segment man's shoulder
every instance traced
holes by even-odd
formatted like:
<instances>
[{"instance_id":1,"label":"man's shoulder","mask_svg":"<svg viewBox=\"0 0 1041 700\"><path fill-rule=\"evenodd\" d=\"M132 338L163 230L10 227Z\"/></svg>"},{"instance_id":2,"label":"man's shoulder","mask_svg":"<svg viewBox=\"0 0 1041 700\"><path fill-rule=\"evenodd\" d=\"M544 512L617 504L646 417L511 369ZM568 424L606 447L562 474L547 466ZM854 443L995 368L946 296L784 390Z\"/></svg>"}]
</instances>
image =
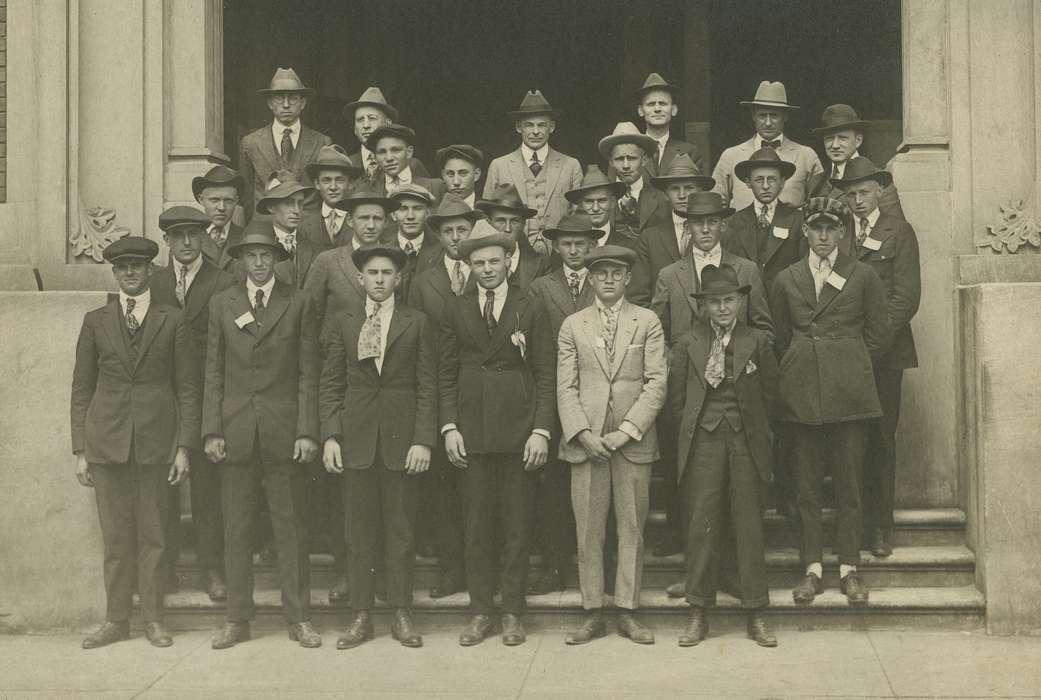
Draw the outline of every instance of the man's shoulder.
<instances>
[{"instance_id":1,"label":"man's shoulder","mask_svg":"<svg viewBox=\"0 0 1041 700\"><path fill-rule=\"evenodd\" d=\"M551 158L557 157L567 164L574 164L575 166L579 166L579 160L550 146L548 158L553 159Z\"/></svg>"},{"instance_id":2,"label":"man's shoulder","mask_svg":"<svg viewBox=\"0 0 1041 700\"><path fill-rule=\"evenodd\" d=\"M724 149L719 158L719 162L726 160L731 160L737 157L742 157L753 149L753 139L748 139L748 140L735 144Z\"/></svg>"},{"instance_id":3,"label":"man's shoulder","mask_svg":"<svg viewBox=\"0 0 1041 700\"><path fill-rule=\"evenodd\" d=\"M259 144L261 139L265 136L265 131L270 137L271 131L271 124L266 124L244 135L241 140L241 144L244 146L248 145L253 146Z\"/></svg>"},{"instance_id":4,"label":"man's shoulder","mask_svg":"<svg viewBox=\"0 0 1041 700\"><path fill-rule=\"evenodd\" d=\"M520 147L518 147L496 157L491 161L490 166L494 166L498 164L504 165L506 163L514 156L520 152Z\"/></svg>"},{"instance_id":5,"label":"man's shoulder","mask_svg":"<svg viewBox=\"0 0 1041 700\"><path fill-rule=\"evenodd\" d=\"M723 255L727 258L726 262L732 266L739 275L743 274L758 274L758 266L750 260L744 257L725 250Z\"/></svg>"},{"instance_id":6,"label":"man's shoulder","mask_svg":"<svg viewBox=\"0 0 1041 700\"><path fill-rule=\"evenodd\" d=\"M626 306L627 311L635 317L639 323L649 325L661 324L658 315L653 311L649 309L638 305L628 300ZM592 308L596 308L594 303Z\"/></svg>"}]
</instances>

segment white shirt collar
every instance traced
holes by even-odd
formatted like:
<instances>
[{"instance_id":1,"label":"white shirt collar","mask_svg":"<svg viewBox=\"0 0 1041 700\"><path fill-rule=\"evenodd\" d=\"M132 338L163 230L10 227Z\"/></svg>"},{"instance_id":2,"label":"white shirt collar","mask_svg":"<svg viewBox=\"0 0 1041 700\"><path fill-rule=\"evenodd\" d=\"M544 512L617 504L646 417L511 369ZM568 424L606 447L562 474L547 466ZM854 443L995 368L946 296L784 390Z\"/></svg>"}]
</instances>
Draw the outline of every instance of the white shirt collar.
<instances>
[{"instance_id":1,"label":"white shirt collar","mask_svg":"<svg viewBox=\"0 0 1041 700\"><path fill-rule=\"evenodd\" d=\"M126 294L121 290L119 293L119 299L122 315L126 316L127 301L133 297L135 303L132 315L137 319L139 323L142 323L149 308L151 296L150 289L146 289L142 294L132 297Z\"/></svg>"},{"instance_id":2,"label":"white shirt collar","mask_svg":"<svg viewBox=\"0 0 1041 700\"><path fill-rule=\"evenodd\" d=\"M515 273L518 267L521 254L519 246L517 246L514 251L510 257L510 274Z\"/></svg>"},{"instance_id":3,"label":"white shirt collar","mask_svg":"<svg viewBox=\"0 0 1041 700\"><path fill-rule=\"evenodd\" d=\"M642 176L639 178L629 186L629 191L632 197L638 200L641 193L644 185L644 181Z\"/></svg>"},{"instance_id":4,"label":"white shirt collar","mask_svg":"<svg viewBox=\"0 0 1041 700\"><path fill-rule=\"evenodd\" d=\"M598 230L603 232L601 236L597 241L597 247L601 247L607 244L607 242L611 234L611 224L610 220L602 226L598 227L594 227Z\"/></svg>"},{"instance_id":5,"label":"white shirt collar","mask_svg":"<svg viewBox=\"0 0 1041 700\"><path fill-rule=\"evenodd\" d=\"M655 140L661 147L663 152L671 135L667 131L664 135L659 138L655 138Z\"/></svg>"},{"instance_id":6,"label":"white shirt collar","mask_svg":"<svg viewBox=\"0 0 1041 700\"><path fill-rule=\"evenodd\" d=\"M776 199L766 205L759 201L754 199L753 206L753 211L757 219L758 219L760 212L765 205L767 214L768 219L772 221L775 214L778 199Z\"/></svg>"},{"instance_id":7,"label":"white shirt collar","mask_svg":"<svg viewBox=\"0 0 1041 700\"><path fill-rule=\"evenodd\" d=\"M456 263L460 263L460 268L467 279L470 273L470 268L467 262L462 260L454 260L446 254L443 257L444 264L450 280L454 272Z\"/></svg>"},{"instance_id":8,"label":"white shirt collar","mask_svg":"<svg viewBox=\"0 0 1041 700\"><path fill-rule=\"evenodd\" d=\"M334 213L337 221L345 216L346 212L337 208L329 206L326 202L322 201L321 208L321 216L323 220L328 218L330 213Z\"/></svg>"},{"instance_id":9,"label":"white shirt collar","mask_svg":"<svg viewBox=\"0 0 1041 700\"><path fill-rule=\"evenodd\" d=\"M389 192L389 188L409 184L413 181L413 175L410 166L406 165L404 169L400 171L397 176L397 183L395 183L393 177L385 175L385 183Z\"/></svg>"},{"instance_id":10,"label":"white shirt collar","mask_svg":"<svg viewBox=\"0 0 1041 700\"><path fill-rule=\"evenodd\" d=\"M410 239L405 236L399 231L397 234L398 247L404 251L407 243L411 243L414 250L418 253L423 244L424 236L422 232L414 239Z\"/></svg>"},{"instance_id":11,"label":"white shirt collar","mask_svg":"<svg viewBox=\"0 0 1041 700\"><path fill-rule=\"evenodd\" d=\"M261 287L255 285L251 278L247 277L246 285L248 300L251 306L255 308L256 292L263 289L264 295L264 302L265 308L270 302L271 296L275 282L275 278L273 274L270 279Z\"/></svg>"},{"instance_id":12,"label":"white shirt collar","mask_svg":"<svg viewBox=\"0 0 1041 700\"><path fill-rule=\"evenodd\" d=\"M294 242L296 231L286 231L276 224L272 224L274 231L279 242L286 250L290 250L286 242L289 236L294 236Z\"/></svg>"},{"instance_id":13,"label":"white shirt collar","mask_svg":"<svg viewBox=\"0 0 1041 700\"><path fill-rule=\"evenodd\" d=\"M187 265L188 270L186 276L186 291L190 288L198 272L201 268L203 261L203 256L200 254L193 262ZM172 258L175 282L179 279L181 272L181 268L185 265Z\"/></svg>"},{"instance_id":14,"label":"white shirt collar","mask_svg":"<svg viewBox=\"0 0 1041 700\"><path fill-rule=\"evenodd\" d=\"M395 303L394 295L392 295L380 303L380 314L381 320L385 319L393 312ZM375 301L366 296L365 307L365 313L367 317L372 315L375 308Z\"/></svg>"},{"instance_id":15,"label":"white shirt collar","mask_svg":"<svg viewBox=\"0 0 1041 700\"><path fill-rule=\"evenodd\" d=\"M360 148L361 163L359 165L363 168L367 168L370 156L375 156L363 143ZM377 168L378 166L378 160L377 162Z\"/></svg>"},{"instance_id":16,"label":"white shirt collar","mask_svg":"<svg viewBox=\"0 0 1041 700\"><path fill-rule=\"evenodd\" d=\"M290 137L295 149L298 144L301 131L301 123L298 118L293 124L287 127L275 119L272 124L272 133L275 145L277 151L281 154L281 144L284 132L287 128L291 132Z\"/></svg>"},{"instance_id":17,"label":"white shirt collar","mask_svg":"<svg viewBox=\"0 0 1041 700\"><path fill-rule=\"evenodd\" d=\"M869 232L874 229L878 219L880 216L880 210L877 206L872 212L865 217L868 221L869 228ZM857 227L859 230L859 219L862 217L857 217Z\"/></svg>"},{"instance_id":18,"label":"white shirt collar","mask_svg":"<svg viewBox=\"0 0 1041 700\"><path fill-rule=\"evenodd\" d=\"M599 312L603 312L610 310L616 314L620 312L621 307L624 301L624 295L610 307L605 306L601 300L597 296L595 299L595 304Z\"/></svg>"},{"instance_id":19,"label":"white shirt collar","mask_svg":"<svg viewBox=\"0 0 1041 700\"><path fill-rule=\"evenodd\" d=\"M577 274L579 278L579 284L580 288L584 285L588 274L588 270L585 266L577 270L573 270L566 265L562 265L565 280L570 282L571 274Z\"/></svg>"},{"instance_id":20,"label":"white shirt collar","mask_svg":"<svg viewBox=\"0 0 1041 700\"><path fill-rule=\"evenodd\" d=\"M844 174L844 170L847 163L854 158L860 157L859 151L855 151L848 159L839 163L832 163L833 169L831 179L841 179Z\"/></svg>"},{"instance_id":21,"label":"white shirt collar","mask_svg":"<svg viewBox=\"0 0 1041 700\"><path fill-rule=\"evenodd\" d=\"M820 265L824 259L817 255L817 253L811 249L808 258L810 267L812 272L817 272ZM830 264L830 268L834 270L834 265L837 259L838 253L838 246L832 250L832 252L826 257Z\"/></svg>"},{"instance_id":22,"label":"white shirt collar","mask_svg":"<svg viewBox=\"0 0 1041 700\"><path fill-rule=\"evenodd\" d=\"M486 290L485 288L478 286L478 291L477 300L479 312L483 315L484 311L484 306L487 300L487 295L489 291L493 292L493 314L497 321L500 319L501 315L509 288L508 276L499 286L492 290Z\"/></svg>"},{"instance_id":23,"label":"white shirt collar","mask_svg":"<svg viewBox=\"0 0 1041 700\"><path fill-rule=\"evenodd\" d=\"M716 245L711 251L704 252L697 248L692 246L691 249L696 268L700 277L700 271L706 264L712 264L718 267L720 265L722 253L721 245L718 241Z\"/></svg>"},{"instance_id":24,"label":"white shirt collar","mask_svg":"<svg viewBox=\"0 0 1041 700\"><path fill-rule=\"evenodd\" d=\"M679 227L683 226L686 222L685 216L681 215L674 211L672 211L672 220L674 227Z\"/></svg>"},{"instance_id":25,"label":"white shirt collar","mask_svg":"<svg viewBox=\"0 0 1041 700\"><path fill-rule=\"evenodd\" d=\"M530 165L532 161L532 154L537 153L524 144L521 145L523 159L526 165ZM537 152L540 165L544 167L548 156L549 145L548 144L541 147Z\"/></svg>"}]
</instances>

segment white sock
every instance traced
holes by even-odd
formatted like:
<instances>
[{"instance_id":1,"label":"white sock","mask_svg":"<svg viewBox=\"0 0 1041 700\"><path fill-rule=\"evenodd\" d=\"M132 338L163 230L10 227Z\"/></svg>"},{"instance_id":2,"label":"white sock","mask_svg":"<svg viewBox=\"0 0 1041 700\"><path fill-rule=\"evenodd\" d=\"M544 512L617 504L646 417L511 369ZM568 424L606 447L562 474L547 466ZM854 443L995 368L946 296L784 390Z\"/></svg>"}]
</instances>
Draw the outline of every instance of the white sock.
<instances>
[{"instance_id":1,"label":"white sock","mask_svg":"<svg viewBox=\"0 0 1041 700\"><path fill-rule=\"evenodd\" d=\"M844 579L849 573L857 571L857 567L853 565L840 564L840 578Z\"/></svg>"},{"instance_id":2,"label":"white sock","mask_svg":"<svg viewBox=\"0 0 1041 700\"><path fill-rule=\"evenodd\" d=\"M822 563L818 562L810 563L806 568L806 574L815 574L818 578L822 578Z\"/></svg>"}]
</instances>

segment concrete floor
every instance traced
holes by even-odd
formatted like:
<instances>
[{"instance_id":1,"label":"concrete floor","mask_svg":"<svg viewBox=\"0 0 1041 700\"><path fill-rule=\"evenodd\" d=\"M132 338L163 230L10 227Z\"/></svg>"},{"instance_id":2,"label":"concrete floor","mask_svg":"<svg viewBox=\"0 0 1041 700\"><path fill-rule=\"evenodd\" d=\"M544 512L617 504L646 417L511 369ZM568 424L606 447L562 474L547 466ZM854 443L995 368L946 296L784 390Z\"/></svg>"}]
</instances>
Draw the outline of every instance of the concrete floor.
<instances>
[{"instance_id":1,"label":"concrete floor","mask_svg":"<svg viewBox=\"0 0 1041 700\"><path fill-rule=\"evenodd\" d=\"M496 636L471 649L460 649L454 632L441 630L426 634L424 649L404 649L390 639L385 629L377 629L378 639L352 651L336 651L334 631L324 630L324 648L307 651L288 641L283 633L269 632L227 651L210 650L210 632L181 633L170 649L152 649L141 636L99 650L81 651L79 635L0 636L0 698L221 698L461 698L587 698L736 697L759 698L794 697L1041 697L1041 638L990 638L979 632L781 632L779 649L760 649L736 631L719 631L697 648L679 649L670 635L653 646L639 646L613 635L583 647L566 647L559 632L535 633L522 647L505 648Z\"/></svg>"}]
</instances>

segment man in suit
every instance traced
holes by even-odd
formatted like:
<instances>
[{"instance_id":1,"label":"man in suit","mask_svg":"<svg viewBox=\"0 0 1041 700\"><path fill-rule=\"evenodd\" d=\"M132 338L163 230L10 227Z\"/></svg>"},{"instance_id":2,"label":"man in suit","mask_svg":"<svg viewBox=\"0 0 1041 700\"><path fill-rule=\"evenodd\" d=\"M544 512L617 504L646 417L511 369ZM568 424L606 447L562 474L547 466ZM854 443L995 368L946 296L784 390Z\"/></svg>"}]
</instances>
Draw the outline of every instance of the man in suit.
<instances>
[{"instance_id":1,"label":"man in suit","mask_svg":"<svg viewBox=\"0 0 1041 700\"><path fill-rule=\"evenodd\" d=\"M306 166L315 160L321 147L333 143L329 137L302 124L300 118L310 96L315 94L314 90L305 86L292 68L277 68L268 88L257 91L266 97L268 106L274 117L273 122L246 135L241 140L237 164L245 184L242 203L247 221L253 216L255 204L263 197L271 173L282 170L290 171L296 181L304 180Z\"/></svg>"},{"instance_id":2,"label":"man in suit","mask_svg":"<svg viewBox=\"0 0 1041 700\"><path fill-rule=\"evenodd\" d=\"M257 202L256 209L258 214L267 215L277 239L286 254L275 266L275 274L282 281L299 289L303 287L311 265L320 249L310 238L299 235L298 227L304 216L307 199L314 193L314 189L298 182L289 171L282 170L273 174L263 195Z\"/></svg>"},{"instance_id":3,"label":"man in suit","mask_svg":"<svg viewBox=\"0 0 1041 700\"><path fill-rule=\"evenodd\" d=\"M252 542L260 490L266 495L278 553L278 572L282 590L282 602L290 639L309 649L321 646L321 638L309 620L310 591L308 538L304 521L306 465L316 457L319 432L317 404L318 362L315 323L311 298L274 276L275 261L288 255L268 222L255 220L247 227L241 240L229 250L245 271L246 279L211 298L202 427L206 456L219 466L225 535L225 563L228 587L227 620L212 640L213 649L225 649L250 638L250 622L254 614L253 593Z\"/></svg>"},{"instance_id":4,"label":"man in suit","mask_svg":"<svg viewBox=\"0 0 1041 700\"><path fill-rule=\"evenodd\" d=\"M656 143L655 151L649 154L645 170L651 177L668 170L674 158L682 154L687 155L701 171L704 167L702 157L695 145L671 137L671 123L678 113L678 106L674 103L678 87L669 83L659 73L651 73L644 82L642 86L635 94L638 115L644 120L646 127L646 135L654 139Z\"/></svg>"},{"instance_id":5,"label":"man in suit","mask_svg":"<svg viewBox=\"0 0 1041 700\"><path fill-rule=\"evenodd\" d=\"M767 417L777 396L778 369L768 333L747 326L741 317L742 298L751 288L740 283L736 271L725 263L703 268L700 291L691 294L706 311L707 319L700 319L673 344L672 369L669 378L669 404L674 424L678 426L679 485L685 491L688 508L685 596L691 608L687 629L679 639L679 646L695 646L708 635L707 608L715 606L718 574L724 530L732 533L737 562L736 592L743 608L748 611L748 635L762 646L772 647L778 645L761 612L769 603L760 497L770 480L772 447Z\"/></svg>"},{"instance_id":6,"label":"man in suit","mask_svg":"<svg viewBox=\"0 0 1041 700\"><path fill-rule=\"evenodd\" d=\"M830 167L815 177L810 184L809 196L826 196L837 199L842 199L842 190L832 185L832 180L842 179L846 165L849 161L860 156L859 149L862 145L869 123L860 119L857 113L851 106L844 104L835 104L827 107L822 114L820 126L812 131L822 139L826 155L830 162ZM906 221L901 205L898 191L894 183L882 187L878 207L883 213Z\"/></svg>"},{"instance_id":7,"label":"man in suit","mask_svg":"<svg viewBox=\"0 0 1041 700\"><path fill-rule=\"evenodd\" d=\"M231 221L236 208L243 199L244 181L239 173L223 165L216 165L203 176L196 176L192 181L192 192L196 200L202 207L209 221L207 236L202 243L202 254L209 262L225 271L232 272L233 259L224 251L230 240L233 244L241 235L242 228Z\"/></svg>"},{"instance_id":8,"label":"man in suit","mask_svg":"<svg viewBox=\"0 0 1041 700\"><path fill-rule=\"evenodd\" d=\"M169 647L173 642L162 621L163 593L160 580L168 506L167 487L182 484L190 470L189 451L198 446L200 394L189 327L178 309L152 300L149 288L152 261L159 247L148 238L127 236L109 245L102 251L120 288L118 297L85 315L77 344L71 395L71 448L76 457L76 477L81 485L95 489L103 543L107 622L83 640L83 649L92 649L128 638L135 580L147 637L152 646Z\"/></svg>"},{"instance_id":9,"label":"man in suit","mask_svg":"<svg viewBox=\"0 0 1041 700\"><path fill-rule=\"evenodd\" d=\"M405 125L395 124L380 127L370 134L366 143L371 152L374 153L383 176L375 182L375 191L387 196L400 186L411 183L419 184L431 192L436 200L440 200L445 188L444 183L439 179L420 176L411 170L411 158L414 151L416 132Z\"/></svg>"},{"instance_id":10,"label":"man in suit","mask_svg":"<svg viewBox=\"0 0 1041 700\"><path fill-rule=\"evenodd\" d=\"M368 137L377 129L395 123L399 117L399 112L393 105L389 104L379 87L369 86L358 99L345 105L342 111L343 116L352 126L353 132L359 143L359 150L350 155L352 163L363 169L365 177L370 187L378 187L378 179L382 176L376 156L367 146ZM429 173L421 162L412 156L407 163L413 174L419 177L429 177Z\"/></svg>"},{"instance_id":11,"label":"man in suit","mask_svg":"<svg viewBox=\"0 0 1041 700\"><path fill-rule=\"evenodd\" d=\"M649 510L651 464L660 457L655 420L665 401L667 370L665 339L660 323L654 313L625 301L625 294L637 256L630 248L606 246L594 250L585 260L595 295L595 303L567 317L560 328L557 373L557 404L562 429L559 458L571 464L571 493L577 533L579 574L583 606L589 613L585 621L565 639L567 644L583 644L605 634L603 552L608 512L613 509L618 534L618 557L613 600L619 610L618 633L641 645L654 643L654 633L632 615L639 605L643 567L644 527Z\"/></svg>"},{"instance_id":12,"label":"man in suit","mask_svg":"<svg viewBox=\"0 0 1041 700\"><path fill-rule=\"evenodd\" d=\"M434 202L434 195L421 185L414 183L410 183L395 189L389 197L398 203L398 209L391 215L397 226L397 233L393 245L403 251L406 255L405 263L400 272L401 278L396 291L397 298L403 302L407 299L412 281L421 272L434 264L440 256L439 244L436 236L432 231L433 223L428 227L431 217L430 212Z\"/></svg>"},{"instance_id":13,"label":"man in suit","mask_svg":"<svg viewBox=\"0 0 1041 700\"><path fill-rule=\"evenodd\" d=\"M509 258L516 248L516 239L479 220L468 238L459 245L477 281L477 288L465 292L449 304L442 322L439 340L440 429L450 461L464 473L466 562L472 618L459 637L462 647L480 643L490 633L496 573L501 562L502 640L508 647L524 643L526 634L520 617L525 609L533 471L544 465L556 420L555 385L555 352L547 315L541 303L508 280ZM493 529L497 518L502 527L502 551L494 551Z\"/></svg>"},{"instance_id":14,"label":"man in suit","mask_svg":"<svg viewBox=\"0 0 1041 700\"><path fill-rule=\"evenodd\" d=\"M838 245L846 231L844 222L850 213L843 203L824 197L811 199L805 204L803 229L809 244L809 255L776 276L771 294L772 314L776 329L775 348L781 365L779 419L789 424L798 476L798 502L801 525L801 559L807 573L792 593L796 604L809 604L822 590L823 531L821 494L823 478L830 469L835 494L836 512L833 549L839 560L841 589L852 605L866 605L870 591L857 572L861 539L861 476L868 422L882 416L871 365L888 349L891 338L884 284L870 265L840 253Z\"/></svg>"},{"instance_id":15,"label":"man in suit","mask_svg":"<svg viewBox=\"0 0 1041 700\"><path fill-rule=\"evenodd\" d=\"M873 368L882 417L872 423L868 431L863 485L865 530L872 553L882 558L892 553L891 537L895 492L896 451L895 438L900 412L903 370L917 367L918 360L910 322L919 308L921 292L919 249L916 233L907 221L882 211L881 203L892 180L890 173L879 169L867 158L859 157L846 162L843 177L834 179L832 183L843 191L847 205L851 208L856 226L856 257L871 266L882 280L886 294L886 306L893 339L890 349L873 363Z\"/></svg>"},{"instance_id":16,"label":"man in suit","mask_svg":"<svg viewBox=\"0 0 1041 700\"><path fill-rule=\"evenodd\" d=\"M625 185L621 181L610 181L597 165L588 165L582 181L578 187L566 192L565 196L577 211L583 211L589 216L591 225L597 232L595 248L610 244L631 247L635 246L635 239L613 226L613 220L618 198L625 192Z\"/></svg>"},{"instance_id":17,"label":"man in suit","mask_svg":"<svg viewBox=\"0 0 1041 700\"><path fill-rule=\"evenodd\" d=\"M612 134L601 139L598 144L598 150L609 166L609 172L624 186L624 190L618 197L612 220L614 227L631 239L638 239L651 227L668 221L669 213L668 201L658 189L648 186L649 180L646 169L650 154L656 153L657 142L652 138L641 133L632 122L622 122L617 124Z\"/></svg>"},{"instance_id":18,"label":"man in suit","mask_svg":"<svg viewBox=\"0 0 1041 700\"><path fill-rule=\"evenodd\" d=\"M300 221L298 233L299 237L312 243L317 253L347 244L350 239L350 233L344 225L346 213L335 206L354 186L357 181L363 174L363 170L351 161L342 147L333 144L321 148L315 161L306 167L307 176L314 185L321 200L320 209L304 215Z\"/></svg>"},{"instance_id":19,"label":"man in suit","mask_svg":"<svg viewBox=\"0 0 1041 700\"><path fill-rule=\"evenodd\" d=\"M749 108L756 134L748 141L726 149L721 155L713 172L715 191L723 197L724 202L738 211L752 203L753 196L749 188L733 171L736 164L746 160L755 152L763 148L773 148L783 160L793 163L796 169L793 175L787 179L780 195L780 200L796 207L801 206L807 198L811 180L823 170L816 152L812 148L795 142L785 136L784 131L788 115L799 107L788 104L785 86L779 82L761 81L753 100L740 102L741 106Z\"/></svg>"},{"instance_id":20,"label":"man in suit","mask_svg":"<svg viewBox=\"0 0 1041 700\"><path fill-rule=\"evenodd\" d=\"M191 329L192 348L198 387L203 387L207 343L209 299L216 293L234 284L235 278L207 260L203 252L205 241L210 240L207 231L211 219L194 207L177 206L164 211L158 220L170 253L169 266L156 270L150 277L151 298L158 304L180 309L182 317ZM220 478L216 467L207 461L201 450L197 447L189 450L192 525L195 537L195 549L199 566L205 572L206 590L211 600L218 602L225 601L227 591L224 576L223 524L221 510ZM181 510L180 488L170 488L169 493L169 516L167 522L164 558L164 577L169 583L165 587L167 593L177 591L176 564L180 552Z\"/></svg>"},{"instance_id":21,"label":"man in suit","mask_svg":"<svg viewBox=\"0 0 1041 700\"><path fill-rule=\"evenodd\" d=\"M465 144L454 144L438 149L436 156L439 174L448 192L463 200L469 207L474 208L476 201L476 185L482 175L481 165L484 158L483 152L471 145Z\"/></svg>"},{"instance_id":22,"label":"man in suit","mask_svg":"<svg viewBox=\"0 0 1041 700\"><path fill-rule=\"evenodd\" d=\"M370 612L374 604L374 570L380 560L386 567L387 602L394 610L391 626L392 636L406 647L422 647L422 637L415 629L411 615L418 477L427 471L437 439L437 362L434 330L423 313L395 303L395 291L407 256L398 248L373 247L356 250L351 254L367 296L364 311L339 315L332 331L321 378L320 399L325 469L341 476L348 523L346 530L352 594L353 619L336 644L339 649L353 648L374 637Z\"/></svg>"},{"instance_id":23,"label":"man in suit","mask_svg":"<svg viewBox=\"0 0 1041 700\"><path fill-rule=\"evenodd\" d=\"M539 89L526 93L518 109L508 113L521 140L520 148L494 159L490 165L483 192L483 200L492 199L501 184L512 184L516 189L524 205L535 212L528 217L525 232L532 249L541 254L548 254L549 247L541 233L546 229L553 227L569 209L564 193L579 186L582 178L581 166L575 158L561 153L550 147L549 141L562 112L551 107Z\"/></svg>"},{"instance_id":24,"label":"man in suit","mask_svg":"<svg viewBox=\"0 0 1041 700\"><path fill-rule=\"evenodd\" d=\"M531 243L526 231L526 222L530 222L537 212L525 205L516 187L510 183L503 183L489 194L486 188L485 196L475 204L475 208L487 216L489 222L501 232L513 237L517 244L517 250L508 260L510 266L508 274L511 283L526 291L533 281L547 272L553 264L548 255L539 254Z\"/></svg>"}]
</instances>

